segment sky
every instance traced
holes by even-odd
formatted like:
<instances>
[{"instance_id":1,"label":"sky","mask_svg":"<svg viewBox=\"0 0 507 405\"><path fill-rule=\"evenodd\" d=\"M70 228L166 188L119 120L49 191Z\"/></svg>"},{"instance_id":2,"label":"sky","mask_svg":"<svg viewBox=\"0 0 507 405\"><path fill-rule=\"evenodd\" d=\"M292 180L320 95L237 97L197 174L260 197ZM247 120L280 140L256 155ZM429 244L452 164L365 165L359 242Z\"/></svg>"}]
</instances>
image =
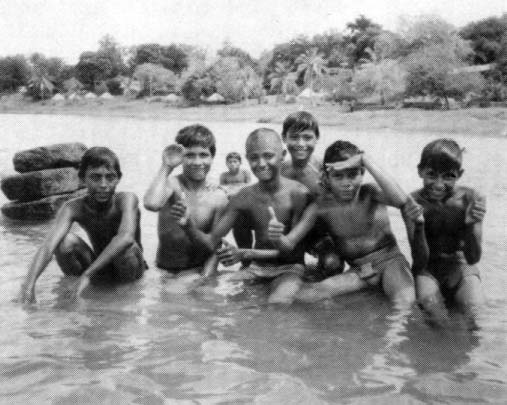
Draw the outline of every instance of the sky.
<instances>
[{"instance_id":1,"label":"sky","mask_svg":"<svg viewBox=\"0 0 507 405\"><path fill-rule=\"evenodd\" d=\"M400 16L414 16L422 14L437 14L457 27L491 16L499 16L507 11L506 0L348 0L105 0L0 0L0 56L40 52L48 56L62 57L67 63L76 63L81 53L88 50L95 51L98 47L98 40L106 34L112 35L120 45L128 46L146 43L185 43L202 47L213 53L227 40L257 57L264 50L302 34L312 35L332 30L344 33L346 24L362 14L390 30L395 30Z\"/></svg>"}]
</instances>

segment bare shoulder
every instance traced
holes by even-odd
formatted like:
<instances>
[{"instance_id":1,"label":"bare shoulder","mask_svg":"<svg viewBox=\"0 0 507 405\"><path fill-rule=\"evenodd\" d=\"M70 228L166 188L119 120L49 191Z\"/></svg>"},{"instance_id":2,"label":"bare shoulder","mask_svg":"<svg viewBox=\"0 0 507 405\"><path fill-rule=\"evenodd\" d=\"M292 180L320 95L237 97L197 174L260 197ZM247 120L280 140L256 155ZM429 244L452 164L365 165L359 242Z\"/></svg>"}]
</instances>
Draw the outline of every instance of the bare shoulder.
<instances>
[{"instance_id":1,"label":"bare shoulder","mask_svg":"<svg viewBox=\"0 0 507 405\"><path fill-rule=\"evenodd\" d=\"M115 204L122 208L134 207L137 208L139 203L139 202L138 198L136 194L132 192L117 192L113 196Z\"/></svg>"},{"instance_id":2,"label":"bare shoulder","mask_svg":"<svg viewBox=\"0 0 507 405\"><path fill-rule=\"evenodd\" d=\"M382 194L382 190L378 184L374 183L366 183L362 185L361 186L359 194L359 198L363 200L368 199L375 199L375 197L377 197Z\"/></svg>"}]
</instances>

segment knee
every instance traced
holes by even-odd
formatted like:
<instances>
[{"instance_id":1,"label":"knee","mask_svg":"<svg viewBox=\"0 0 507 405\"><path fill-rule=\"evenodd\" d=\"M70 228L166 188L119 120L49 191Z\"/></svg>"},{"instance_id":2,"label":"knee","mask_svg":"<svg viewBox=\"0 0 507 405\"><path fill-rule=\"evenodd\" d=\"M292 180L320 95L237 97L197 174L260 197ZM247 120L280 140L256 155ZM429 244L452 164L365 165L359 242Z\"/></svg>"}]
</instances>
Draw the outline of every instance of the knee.
<instances>
[{"instance_id":1,"label":"knee","mask_svg":"<svg viewBox=\"0 0 507 405\"><path fill-rule=\"evenodd\" d=\"M321 264L323 272L328 276L338 274L343 272L344 268L344 263L337 254L333 253L325 253L321 258Z\"/></svg>"},{"instance_id":2,"label":"knee","mask_svg":"<svg viewBox=\"0 0 507 405\"><path fill-rule=\"evenodd\" d=\"M68 233L62 240L58 245L55 253L61 255L67 255L72 254L75 252L76 246L78 246L80 242L80 238L76 235L72 233Z\"/></svg>"},{"instance_id":3,"label":"knee","mask_svg":"<svg viewBox=\"0 0 507 405\"><path fill-rule=\"evenodd\" d=\"M130 247L126 249L123 253L114 258L112 262L116 274L120 281L131 281L137 279L141 277L144 271L144 261L141 249L136 243Z\"/></svg>"}]
</instances>

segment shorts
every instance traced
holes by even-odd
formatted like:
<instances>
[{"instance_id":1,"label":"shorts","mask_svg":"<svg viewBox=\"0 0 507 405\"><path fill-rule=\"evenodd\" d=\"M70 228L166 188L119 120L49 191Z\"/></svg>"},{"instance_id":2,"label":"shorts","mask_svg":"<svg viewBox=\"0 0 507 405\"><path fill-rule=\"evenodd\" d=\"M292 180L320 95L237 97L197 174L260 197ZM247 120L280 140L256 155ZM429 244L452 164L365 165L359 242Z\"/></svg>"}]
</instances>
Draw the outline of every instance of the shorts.
<instances>
[{"instance_id":1,"label":"shorts","mask_svg":"<svg viewBox=\"0 0 507 405\"><path fill-rule=\"evenodd\" d=\"M305 269L305 265L298 263L291 264L273 265L264 265L262 266L254 262L250 264L247 268L241 271L247 272L253 274L256 278L272 279L285 274L293 274L302 277Z\"/></svg>"},{"instance_id":2,"label":"shorts","mask_svg":"<svg viewBox=\"0 0 507 405\"><path fill-rule=\"evenodd\" d=\"M453 254L430 259L426 269L419 272L417 275L427 276L432 278L437 282L441 289L442 294L446 297L454 296L465 277L472 276L477 276L480 280L480 273L477 266L468 264L462 251L459 251Z\"/></svg>"},{"instance_id":3,"label":"shorts","mask_svg":"<svg viewBox=\"0 0 507 405\"><path fill-rule=\"evenodd\" d=\"M380 282L382 276L386 269L396 267L402 271L411 274L410 270L410 266L404 255L401 252L398 246L394 245L383 248L373 252L361 258L347 261L351 268L349 271L355 271L361 279L373 284Z\"/></svg>"}]
</instances>

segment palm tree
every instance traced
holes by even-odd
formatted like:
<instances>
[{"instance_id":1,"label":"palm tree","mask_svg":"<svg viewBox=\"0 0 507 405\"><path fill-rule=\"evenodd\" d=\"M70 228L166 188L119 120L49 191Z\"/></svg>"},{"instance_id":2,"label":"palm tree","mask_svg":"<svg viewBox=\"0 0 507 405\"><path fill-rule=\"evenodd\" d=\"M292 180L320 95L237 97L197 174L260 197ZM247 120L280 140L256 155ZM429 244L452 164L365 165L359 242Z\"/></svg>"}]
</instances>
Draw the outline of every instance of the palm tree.
<instances>
[{"instance_id":1,"label":"palm tree","mask_svg":"<svg viewBox=\"0 0 507 405\"><path fill-rule=\"evenodd\" d=\"M304 73L304 83L308 85L309 88L312 95L312 104L314 104L313 93L313 87L314 79L320 78L323 74L327 72L326 63L327 65L327 60L323 58L322 54L318 52L318 48L315 47L305 53L300 55L295 61L298 66L297 71L299 74Z\"/></svg>"},{"instance_id":2,"label":"palm tree","mask_svg":"<svg viewBox=\"0 0 507 405\"><path fill-rule=\"evenodd\" d=\"M288 92L290 85L295 86L294 74L293 74L290 64L287 62L281 62L276 62L275 70L269 74L268 78L270 79L270 88L273 89L279 86L283 95L286 96Z\"/></svg>"}]
</instances>

